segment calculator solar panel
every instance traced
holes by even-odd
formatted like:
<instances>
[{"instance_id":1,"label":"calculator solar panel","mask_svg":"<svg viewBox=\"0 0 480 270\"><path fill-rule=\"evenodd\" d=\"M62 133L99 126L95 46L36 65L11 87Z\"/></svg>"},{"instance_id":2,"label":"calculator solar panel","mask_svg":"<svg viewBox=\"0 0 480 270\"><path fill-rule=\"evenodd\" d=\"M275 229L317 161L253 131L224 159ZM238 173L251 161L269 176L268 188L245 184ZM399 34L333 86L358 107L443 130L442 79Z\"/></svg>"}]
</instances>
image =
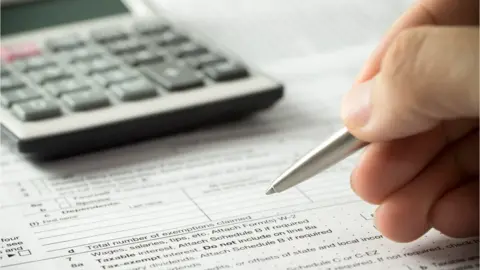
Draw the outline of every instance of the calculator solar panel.
<instances>
[{"instance_id":1,"label":"calculator solar panel","mask_svg":"<svg viewBox=\"0 0 480 270\"><path fill-rule=\"evenodd\" d=\"M158 19L138 20L123 17L81 26L80 31L56 31L37 33L31 42L27 36L1 46L1 121L3 138L22 154L37 158L58 158L97 150L145 139L179 132L239 118L270 107L283 96L283 88L281 84L254 69L232 54L191 32L178 27L174 23Z\"/></svg>"}]
</instances>

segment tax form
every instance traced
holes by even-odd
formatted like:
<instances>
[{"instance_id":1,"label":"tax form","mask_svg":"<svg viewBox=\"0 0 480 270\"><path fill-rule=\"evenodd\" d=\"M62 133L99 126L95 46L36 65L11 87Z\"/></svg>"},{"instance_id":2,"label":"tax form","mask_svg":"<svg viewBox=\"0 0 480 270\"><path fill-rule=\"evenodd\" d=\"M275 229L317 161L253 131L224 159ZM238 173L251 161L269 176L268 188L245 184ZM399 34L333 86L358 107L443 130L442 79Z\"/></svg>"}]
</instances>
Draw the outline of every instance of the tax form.
<instances>
[{"instance_id":1,"label":"tax form","mask_svg":"<svg viewBox=\"0 0 480 270\"><path fill-rule=\"evenodd\" d=\"M35 164L24 161L2 146L2 176L0 186L0 266L7 270L30 269L176 269L281 269L290 270L313 269L478 269L478 239L450 239L433 230L417 241L407 244L392 243L376 230L373 220L374 207L359 200L352 192L349 185L349 174L358 156L353 156L322 174L284 193L266 196L264 192L270 181L295 160L341 125L337 112L341 95L345 92L355 71L352 67L359 64L361 47L333 55L319 56L323 61L311 60L310 69L319 73L311 76L296 67L295 60L288 65L278 64L269 68L272 74L285 78L288 89L285 100L270 111L242 122L181 136L143 143L54 163ZM339 57L351 60L336 67L331 63ZM298 61L298 68L309 64L304 61Z\"/></svg>"}]
</instances>

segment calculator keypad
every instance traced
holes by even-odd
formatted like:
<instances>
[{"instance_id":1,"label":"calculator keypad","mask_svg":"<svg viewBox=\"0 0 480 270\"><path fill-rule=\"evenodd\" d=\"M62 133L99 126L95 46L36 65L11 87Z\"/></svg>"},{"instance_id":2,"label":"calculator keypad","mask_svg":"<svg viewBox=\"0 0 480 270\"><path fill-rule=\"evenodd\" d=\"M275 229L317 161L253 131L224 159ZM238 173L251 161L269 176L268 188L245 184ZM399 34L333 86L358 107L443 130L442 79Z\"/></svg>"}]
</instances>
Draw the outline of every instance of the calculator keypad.
<instances>
[{"instance_id":1,"label":"calculator keypad","mask_svg":"<svg viewBox=\"0 0 480 270\"><path fill-rule=\"evenodd\" d=\"M198 88L207 88L211 84L247 77L248 73L245 67L183 33L162 22L151 21L136 23L129 29L115 27L92 29L87 36L72 35L47 38L44 44L31 45L1 57L6 63L2 63L0 87L1 92L0 103L21 121L35 121L57 117L67 117L71 114L122 105L129 102L140 102L145 99L160 98L171 93Z\"/></svg>"}]
</instances>

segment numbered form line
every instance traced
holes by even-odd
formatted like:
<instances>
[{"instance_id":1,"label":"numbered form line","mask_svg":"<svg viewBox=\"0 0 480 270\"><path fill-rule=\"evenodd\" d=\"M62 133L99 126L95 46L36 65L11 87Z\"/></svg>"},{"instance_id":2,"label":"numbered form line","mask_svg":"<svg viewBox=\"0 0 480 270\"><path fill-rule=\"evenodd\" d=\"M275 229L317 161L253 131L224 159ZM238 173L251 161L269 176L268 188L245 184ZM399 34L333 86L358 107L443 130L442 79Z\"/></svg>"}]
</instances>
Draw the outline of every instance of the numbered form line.
<instances>
[{"instance_id":1,"label":"numbered form line","mask_svg":"<svg viewBox=\"0 0 480 270\"><path fill-rule=\"evenodd\" d=\"M203 231L209 229L218 228L232 225L237 224L241 224L253 221L261 220L283 215L303 212L325 208L357 203L360 201L355 200L353 201L319 206L315 207L289 211L255 219L251 219L247 221L243 221L236 223L229 223L224 225L220 225L198 230L196 231ZM152 231L145 233L131 235L108 239L108 241L116 240L134 237L156 233L165 232L172 229L169 229ZM47 252L51 252L71 249L74 248L86 246L84 243L80 245L71 246L55 249L47 250ZM174 228L179 229L194 226L199 226L204 224L208 224L210 222L201 222L199 223L194 223ZM237 218L241 217L248 216L248 214L244 214L240 215L236 215L225 218L220 219L212 220L212 222L220 221L226 219ZM136 242L137 243L141 243L156 240L161 238L157 238L148 240ZM96 241L94 242L89 242L88 245L91 245L104 242L106 241ZM284 209L290 207L281 207L270 210L275 210ZM177 235L182 235L187 234L193 232L188 232L186 233L176 234ZM268 211L259 211L256 213L266 212ZM95 249L98 250L108 249L107 248ZM171 235L165 238L175 236ZM256 214L253 212L249 214ZM122 244L118 246L123 246Z\"/></svg>"}]
</instances>

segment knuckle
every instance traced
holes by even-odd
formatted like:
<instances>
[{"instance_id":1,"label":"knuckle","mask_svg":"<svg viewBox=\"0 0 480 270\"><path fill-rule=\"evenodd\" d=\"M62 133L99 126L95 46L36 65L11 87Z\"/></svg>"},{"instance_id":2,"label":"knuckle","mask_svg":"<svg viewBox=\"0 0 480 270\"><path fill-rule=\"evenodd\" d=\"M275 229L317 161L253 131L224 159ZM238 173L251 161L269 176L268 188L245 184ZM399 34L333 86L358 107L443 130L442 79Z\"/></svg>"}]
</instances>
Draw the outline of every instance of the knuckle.
<instances>
[{"instance_id":1,"label":"knuckle","mask_svg":"<svg viewBox=\"0 0 480 270\"><path fill-rule=\"evenodd\" d=\"M404 73L412 71L412 68L416 68L416 61L417 57L424 46L428 36L429 28L427 27L415 27L417 28L406 29L399 33L387 51L383 63L386 72L399 72Z\"/></svg>"},{"instance_id":2,"label":"knuckle","mask_svg":"<svg viewBox=\"0 0 480 270\"><path fill-rule=\"evenodd\" d=\"M425 48L429 34L429 27L418 27L416 28L406 29L399 34L388 49L382 62L382 77L384 85L389 89L389 94L393 100L400 102L409 107L425 104L429 98L428 93L422 90L428 66L422 59L421 54Z\"/></svg>"}]
</instances>

